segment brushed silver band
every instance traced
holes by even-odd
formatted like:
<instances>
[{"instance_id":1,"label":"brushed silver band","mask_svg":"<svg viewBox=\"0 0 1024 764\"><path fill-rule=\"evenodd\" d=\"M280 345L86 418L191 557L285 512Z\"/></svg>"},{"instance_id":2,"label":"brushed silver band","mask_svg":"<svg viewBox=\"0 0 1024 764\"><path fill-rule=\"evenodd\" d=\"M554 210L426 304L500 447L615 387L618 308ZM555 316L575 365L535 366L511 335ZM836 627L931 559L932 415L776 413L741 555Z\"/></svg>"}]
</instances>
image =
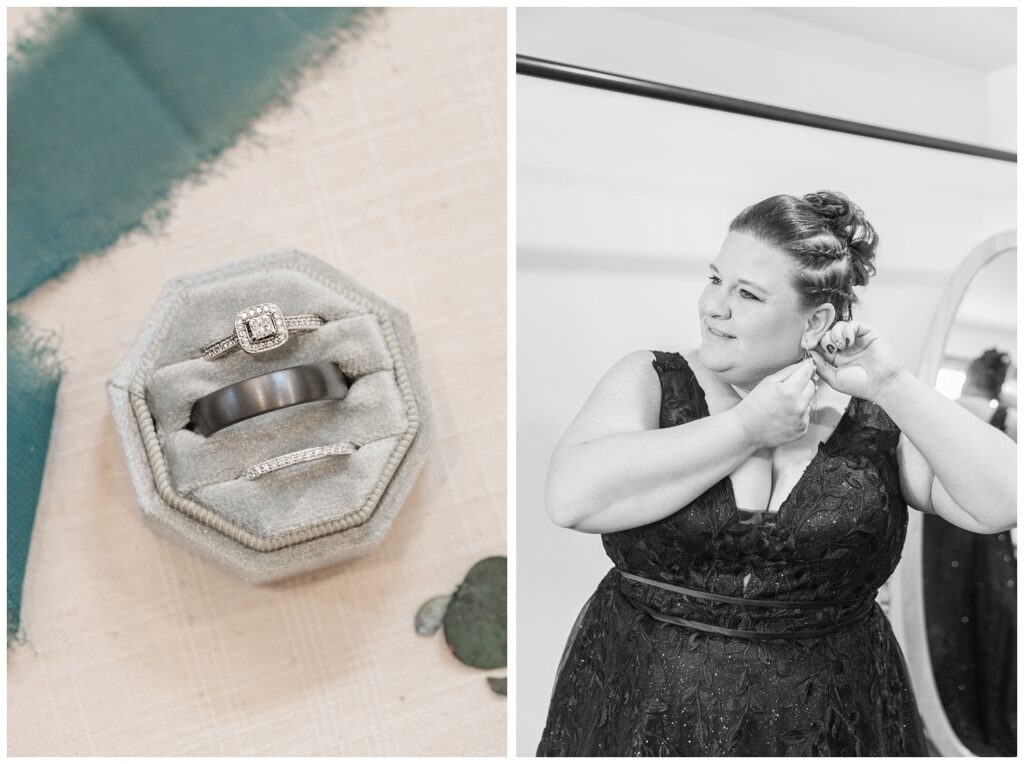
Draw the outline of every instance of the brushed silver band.
<instances>
[{"instance_id":1,"label":"brushed silver band","mask_svg":"<svg viewBox=\"0 0 1024 764\"><path fill-rule=\"evenodd\" d=\"M194 403L187 428L207 437L224 428L253 417L292 406L318 401L344 399L348 393L348 382L335 362L324 362L293 367L252 377L222 388L199 399Z\"/></svg>"}]
</instances>

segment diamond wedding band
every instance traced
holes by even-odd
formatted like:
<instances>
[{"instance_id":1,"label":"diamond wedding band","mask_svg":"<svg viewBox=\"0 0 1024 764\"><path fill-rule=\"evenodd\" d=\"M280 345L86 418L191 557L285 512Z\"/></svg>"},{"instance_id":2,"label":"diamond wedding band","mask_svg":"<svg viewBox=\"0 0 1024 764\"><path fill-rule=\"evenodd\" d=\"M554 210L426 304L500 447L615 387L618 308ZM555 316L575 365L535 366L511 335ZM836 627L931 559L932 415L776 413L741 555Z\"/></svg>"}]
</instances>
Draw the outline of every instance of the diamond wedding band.
<instances>
[{"instance_id":1,"label":"diamond wedding band","mask_svg":"<svg viewBox=\"0 0 1024 764\"><path fill-rule=\"evenodd\" d=\"M290 453L265 461L246 470L240 477L253 480L271 472L290 466L331 456L338 456L351 454L358 450L358 445L351 442L342 442L340 443L314 447Z\"/></svg>"},{"instance_id":2,"label":"diamond wedding band","mask_svg":"<svg viewBox=\"0 0 1024 764\"><path fill-rule=\"evenodd\" d=\"M185 427L207 437L220 430L247 419L280 409L316 401L344 399L348 393L348 382L336 363L326 362L293 367L252 377L220 389L202 397L193 404L190 421Z\"/></svg>"},{"instance_id":3,"label":"diamond wedding band","mask_svg":"<svg viewBox=\"0 0 1024 764\"><path fill-rule=\"evenodd\" d=\"M306 314L285 317L279 307L271 302L253 306L237 313L234 322L234 333L202 348L201 356L208 360L213 360L239 349L250 354L265 352L283 345L288 339L292 332L312 331L326 323L322 317L312 314Z\"/></svg>"}]
</instances>

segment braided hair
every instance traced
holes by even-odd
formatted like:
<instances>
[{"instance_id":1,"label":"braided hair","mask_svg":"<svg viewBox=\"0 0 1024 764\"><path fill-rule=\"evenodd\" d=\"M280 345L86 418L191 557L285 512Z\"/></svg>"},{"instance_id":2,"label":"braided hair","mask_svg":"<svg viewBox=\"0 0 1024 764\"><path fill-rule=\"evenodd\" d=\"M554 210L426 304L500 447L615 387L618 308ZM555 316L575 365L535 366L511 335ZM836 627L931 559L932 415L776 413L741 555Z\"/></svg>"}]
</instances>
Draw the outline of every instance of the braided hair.
<instances>
[{"instance_id":1,"label":"braided hair","mask_svg":"<svg viewBox=\"0 0 1024 764\"><path fill-rule=\"evenodd\" d=\"M839 192L819 191L799 197L780 195L766 199L743 210L730 223L729 230L748 233L765 243L786 252L798 265L792 277L792 284L800 296L802 308L807 309L829 302L836 308L836 321L852 319L852 307L858 300L852 288L865 285L875 272L873 263L878 242L878 236L860 208Z\"/></svg>"}]
</instances>

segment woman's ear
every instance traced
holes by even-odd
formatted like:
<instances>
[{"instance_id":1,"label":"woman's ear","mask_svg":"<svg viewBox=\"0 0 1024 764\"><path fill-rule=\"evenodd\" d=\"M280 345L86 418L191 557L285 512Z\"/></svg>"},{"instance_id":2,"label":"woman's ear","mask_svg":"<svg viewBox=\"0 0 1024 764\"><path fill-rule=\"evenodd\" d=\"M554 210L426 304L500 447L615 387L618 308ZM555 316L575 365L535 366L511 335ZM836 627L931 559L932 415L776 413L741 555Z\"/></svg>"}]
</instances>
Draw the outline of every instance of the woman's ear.
<instances>
[{"instance_id":1,"label":"woman's ear","mask_svg":"<svg viewBox=\"0 0 1024 764\"><path fill-rule=\"evenodd\" d=\"M801 342L802 346L807 349L814 348L828 329L833 325L836 315L836 308L830 303L823 303L813 310L808 316Z\"/></svg>"}]
</instances>

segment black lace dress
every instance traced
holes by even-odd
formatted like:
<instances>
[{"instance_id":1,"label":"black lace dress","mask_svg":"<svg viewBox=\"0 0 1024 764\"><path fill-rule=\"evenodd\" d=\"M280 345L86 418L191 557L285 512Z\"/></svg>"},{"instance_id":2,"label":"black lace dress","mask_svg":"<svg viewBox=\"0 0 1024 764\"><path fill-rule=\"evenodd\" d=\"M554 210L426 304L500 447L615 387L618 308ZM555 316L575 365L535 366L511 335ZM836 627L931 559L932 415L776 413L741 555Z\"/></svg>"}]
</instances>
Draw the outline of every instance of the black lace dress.
<instances>
[{"instance_id":1,"label":"black lace dress","mask_svg":"<svg viewBox=\"0 0 1024 764\"><path fill-rule=\"evenodd\" d=\"M824 443L778 512L753 525L753 514L737 510L730 480L723 479L685 508L658 522L602 537L614 565L578 618L560 666L538 755L722 756L731 755L928 755L902 652L874 596L899 561L907 524L907 507L900 493L895 451L900 431L879 406L854 398L832 436ZM679 354L655 353L654 365L662 382L661 428L709 416L704 393L685 360Z\"/></svg>"}]
</instances>

